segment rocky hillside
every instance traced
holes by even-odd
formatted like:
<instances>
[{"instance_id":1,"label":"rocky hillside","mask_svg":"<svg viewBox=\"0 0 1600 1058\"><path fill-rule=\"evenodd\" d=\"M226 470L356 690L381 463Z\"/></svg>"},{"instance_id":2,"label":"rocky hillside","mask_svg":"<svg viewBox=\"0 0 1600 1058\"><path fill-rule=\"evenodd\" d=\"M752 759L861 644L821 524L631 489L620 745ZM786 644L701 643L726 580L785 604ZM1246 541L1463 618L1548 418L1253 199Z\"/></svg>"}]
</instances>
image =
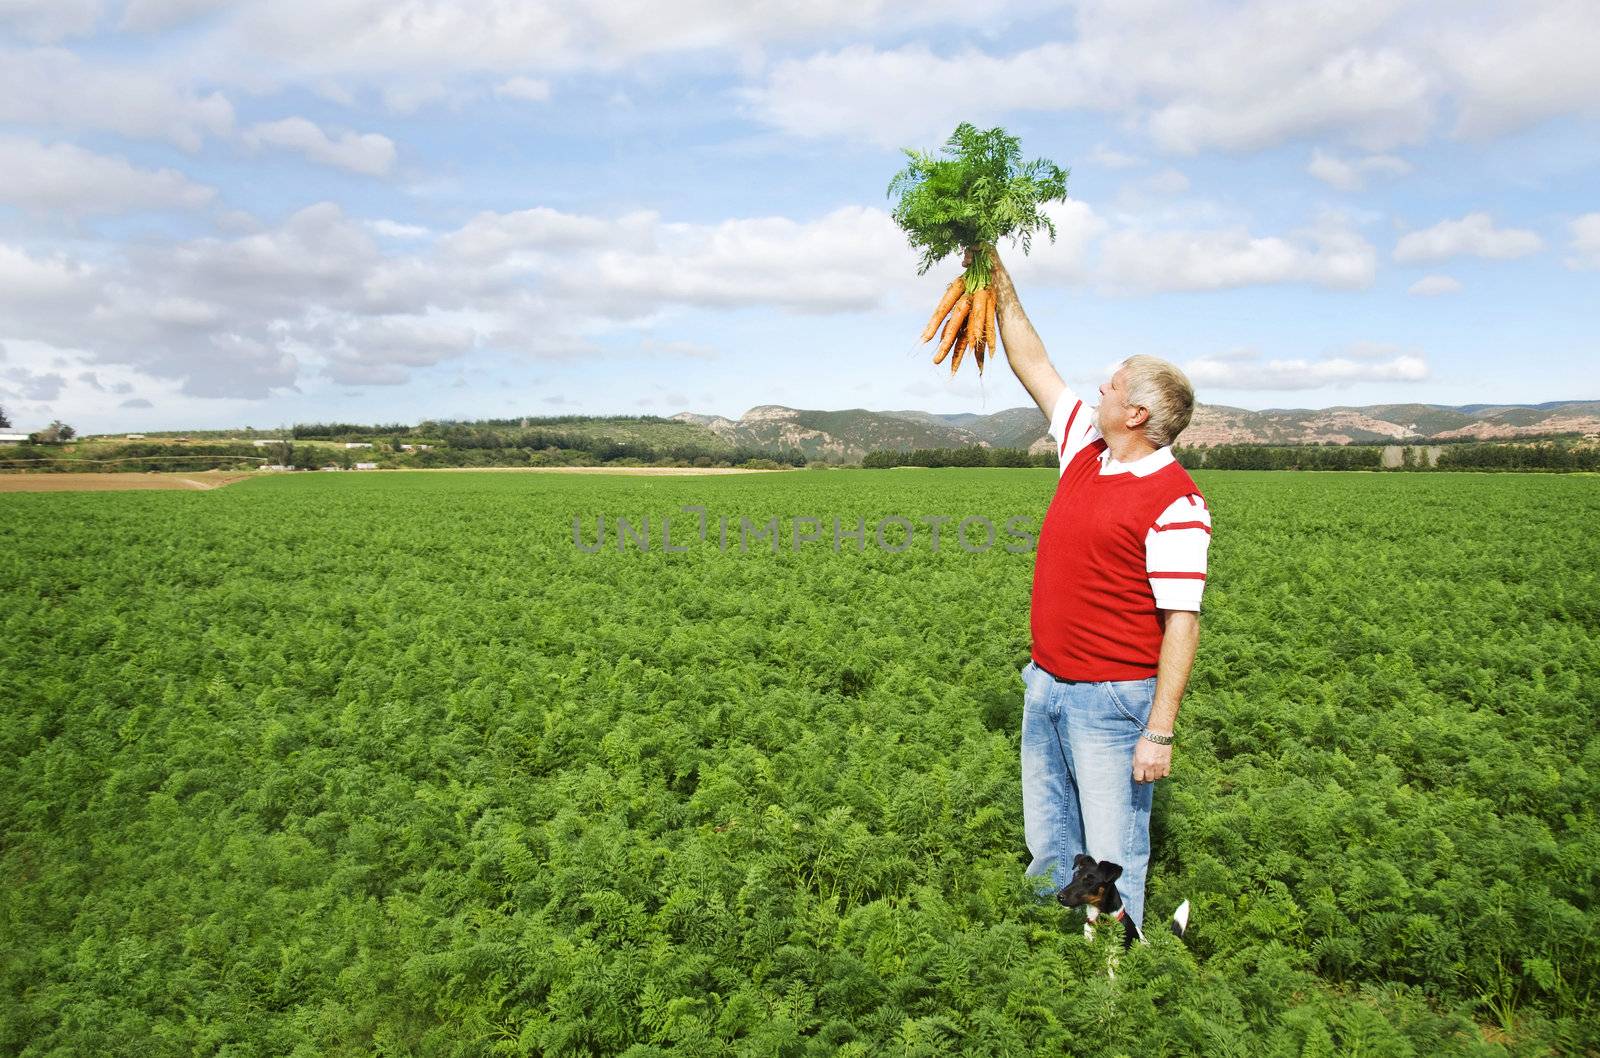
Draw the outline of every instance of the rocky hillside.
<instances>
[{"instance_id":1,"label":"rocky hillside","mask_svg":"<svg viewBox=\"0 0 1600 1058\"><path fill-rule=\"evenodd\" d=\"M1600 401L1574 401L1533 405L1471 405L1455 407L1419 404L1401 404L1319 409L1278 409L1251 411L1223 406L1200 405L1183 441L1193 446L1232 443L1391 443L1415 440L1501 440L1566 433L1600 434Z\"/></svg>"},{"instance_id":2,"label":"rocky hillside","mask_svg":"<svg viewBox=\"0 0 1600 1058\"><path fill-rule=\"evenodd\" d=\"M837 411L800 410L765 404L748 410L737 422L722 417L680 413L672 418L701 425L730 444L785 452L798 451L809 457L849 462L858 460L869 451L956 447L989 443L982 435L941 421L937 417L919 418L903 414L852 409Z\"/></svg>"},{"instance_id":3,"label":"rocky hillside","mask_svg":"<svg viewBox=\"0 0 1600 1058\"><path fill-rule=\"evenodd\" d=\"M1573 401L1531 405L1486 405L1448 406L1413 404L1253 411L1218 405L1199 405L1182 442L1188 445L1246 444L1395 443L1403 441L1504 440L1564 433L1600 435L1600 401ZM861 409L818 411L765 405L753 408L736 421L724 417L683 412L671 418L701 426L729 444L801 452L811 457L853 461L873 450L906 450L974 445L1026 448L1045 445L1046 421L1036 408L1018 407L986 415L971 413L936 414L912 409L878 412Z\"/></svg>"}]
</instances>

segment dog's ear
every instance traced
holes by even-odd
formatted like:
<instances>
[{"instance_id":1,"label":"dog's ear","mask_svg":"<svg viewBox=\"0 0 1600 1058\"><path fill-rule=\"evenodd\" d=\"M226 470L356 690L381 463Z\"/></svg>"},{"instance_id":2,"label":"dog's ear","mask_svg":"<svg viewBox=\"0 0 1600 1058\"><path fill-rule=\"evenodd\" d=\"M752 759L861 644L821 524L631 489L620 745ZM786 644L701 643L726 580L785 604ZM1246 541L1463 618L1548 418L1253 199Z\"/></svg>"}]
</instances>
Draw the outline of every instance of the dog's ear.
<instances>
[{"instance_id":1,"label":"dog's ear","mask_svg":"<svg viewBox=\"0 0 1600 1058\"><path fill-rule=\"evenodd\" d=\"M1081 870L1094 867L1096 863L1093 857L1083 854L1078 854L1074 859L1074 866L1075 870Z\"/></svg>"},{"instance_id":2,"label":"dog's ear","mask_svg":"<svg viewBox=\"0 0 1600 1058\"><path fill-rule=\"evenodd\" d=\"M1109 861L1100 861L1099 865L1099 870L1103 875L1106 882L1114 882L1123 872L1123 867L1119 864Z\"/></svg>"}]
</instances>

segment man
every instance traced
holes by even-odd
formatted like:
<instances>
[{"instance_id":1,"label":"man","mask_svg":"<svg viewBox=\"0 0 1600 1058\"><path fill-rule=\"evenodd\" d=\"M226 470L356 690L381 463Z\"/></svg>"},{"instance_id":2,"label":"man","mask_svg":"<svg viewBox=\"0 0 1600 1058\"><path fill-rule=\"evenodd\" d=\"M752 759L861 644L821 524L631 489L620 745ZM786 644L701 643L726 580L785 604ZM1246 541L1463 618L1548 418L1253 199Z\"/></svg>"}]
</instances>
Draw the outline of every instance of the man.
<instances>
[{"instance_id":1,"label":"man","mask_svg":"<svg viewBox=\"0 0 1600 1058\"><path fill-rule=\"evenodd\" d=\"M1077 854L1123 865L1115 887L1141 938L1154 783L1171 773L1175 722L1194 659L1212 522L1203 497L1188 474L1173 459L1171 445L1193 414L1193 388L1178 368L1151 356L1132 356L1101 387L1098 408L1086 407L1055 371L996 253L993 278L1000 332L1011 368L1048 419L1060 466L1059 482L1039 535L1031 608L1032 658L1022 671L1025 693L1021 755L1026 840L1032 859L1026 873L1054 893L1069 882Z\"/></svg>"}]
</instances>

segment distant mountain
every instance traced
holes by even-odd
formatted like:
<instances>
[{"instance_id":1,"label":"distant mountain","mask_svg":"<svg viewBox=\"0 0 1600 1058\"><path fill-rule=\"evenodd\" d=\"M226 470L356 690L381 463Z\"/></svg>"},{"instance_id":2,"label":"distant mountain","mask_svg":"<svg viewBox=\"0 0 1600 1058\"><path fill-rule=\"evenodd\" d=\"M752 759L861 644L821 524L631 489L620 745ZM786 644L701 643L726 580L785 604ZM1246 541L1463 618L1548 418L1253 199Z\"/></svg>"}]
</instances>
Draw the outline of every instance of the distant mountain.
<instances>
[{"instance_id":1,"label":"distant mountain","mask_svg":"<svg viewBox=\"0 0 1600 1058\"><path fill-rule=\"evenodd\" d=\"M1458 407L1421 404L1394 404L1359 407L1342 406L1324 409L1272 409L1252 411L1222 406L1200 405L1182 439L1184 444L1265 443L1300 444L1335 443L1395 443L1403 441L1498 440L1562 433L1600 434L1600 401L1566 401L1534 406L1510 405L1482 405Z\"/></svg>"},{"instance_id":2,"label":"distant mountain","mask_svg":"<svg viewBox=\"0 0 1600 1058\"><path fill-rule=\"evenodd\" d=\"M1219 405L1199 405L1181 440L1184 445L1251 444L1391 443L1472 439L1501 440L1561 433L1600 435L1600 401L1566 401L1532 405L1485 405L1450 406L1411 404L1253 411ZM973 446L1047 448L1045 417L1036 408L1023 406L985 415L974 413L937 414L918 410L869 411L861 408L827 412L762 404L735 420L683 411L671 418L700 426L728 444L783 451L798 451L810 457L854 461L872 451Z\"/></svg>"},{"instance_id":3,"label":"distant mountain","mask_svg":"<svg viewBox=\"0 0 1600 1058\"><path fill-rule=\"evenodd\" d=\"M803 410L765 404L748 410L737 422L725 418L685 412L671 418L700 425L731 445L787 452L797 451L811 458L855 461L874 449L908 451L920 448L960 447L986 443L979 435L945 423L859 409L836 411Z\"/></svg>"},{"instance_id":4,"label":"distant mountain","mask_svg":"<svg viewBox=\"0 0 1600 1058\"><path fill-rule=\"evenodd\" d=\"M996 447L1026 448L1045 435L1047 424L1036 407L1018 407L986 415L963 413L939 415L920 411L891 411L883 414L961 428L979 437L984 442Z\"/></svg>"}]
</instances>

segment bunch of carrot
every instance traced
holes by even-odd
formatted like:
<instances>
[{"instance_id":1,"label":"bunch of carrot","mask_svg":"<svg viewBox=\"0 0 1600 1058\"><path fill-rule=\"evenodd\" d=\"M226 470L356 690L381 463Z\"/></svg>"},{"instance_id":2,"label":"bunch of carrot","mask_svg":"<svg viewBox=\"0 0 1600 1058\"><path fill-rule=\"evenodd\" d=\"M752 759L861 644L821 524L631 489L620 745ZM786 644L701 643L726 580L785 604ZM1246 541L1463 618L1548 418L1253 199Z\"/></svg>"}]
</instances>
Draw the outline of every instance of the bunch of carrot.
<instances>
[{"instance_id":1,"label":"bunch of carrot","mask_svg":"<svg viewBox=\"0 0 1600 1058\"><path fill-rule=\"evenodd\" d=\"M992 358L999 349L995 290L985 282L964 274L955 279L946 289L921 337L923 344L938 337L938 347L933 360L936 366L949 357L951 361L951 376L955 375L966 352L970 349L981 376L986 358Z\"/></svg>"},{"instance_id":2,"label":"bunch of carrot","mask_svg":"<svg viewBox=\"0 0 1600 1058\"><path fill-rule=\"evenodd\" d=\"M958 125L938 156L909 148L904 151L909 163L891 179L887 194L897 200L892 216L920 255L919 276L950 255L966 252L964 273L947 287L922 337L923 342L939 339L935 365L950 357L952 378L969 349L981 375L984 363L999 351L995 293L991 283L994 260L991 249L1005 236L1029 252L1033 233L1045 230L1053 241L1056 227L1043 207L1049 202L1066 200L1067 171L1044 159L1023 162L1018 139L999 128L981 130L966 122Z\"/></svg>"}]
</instances>

